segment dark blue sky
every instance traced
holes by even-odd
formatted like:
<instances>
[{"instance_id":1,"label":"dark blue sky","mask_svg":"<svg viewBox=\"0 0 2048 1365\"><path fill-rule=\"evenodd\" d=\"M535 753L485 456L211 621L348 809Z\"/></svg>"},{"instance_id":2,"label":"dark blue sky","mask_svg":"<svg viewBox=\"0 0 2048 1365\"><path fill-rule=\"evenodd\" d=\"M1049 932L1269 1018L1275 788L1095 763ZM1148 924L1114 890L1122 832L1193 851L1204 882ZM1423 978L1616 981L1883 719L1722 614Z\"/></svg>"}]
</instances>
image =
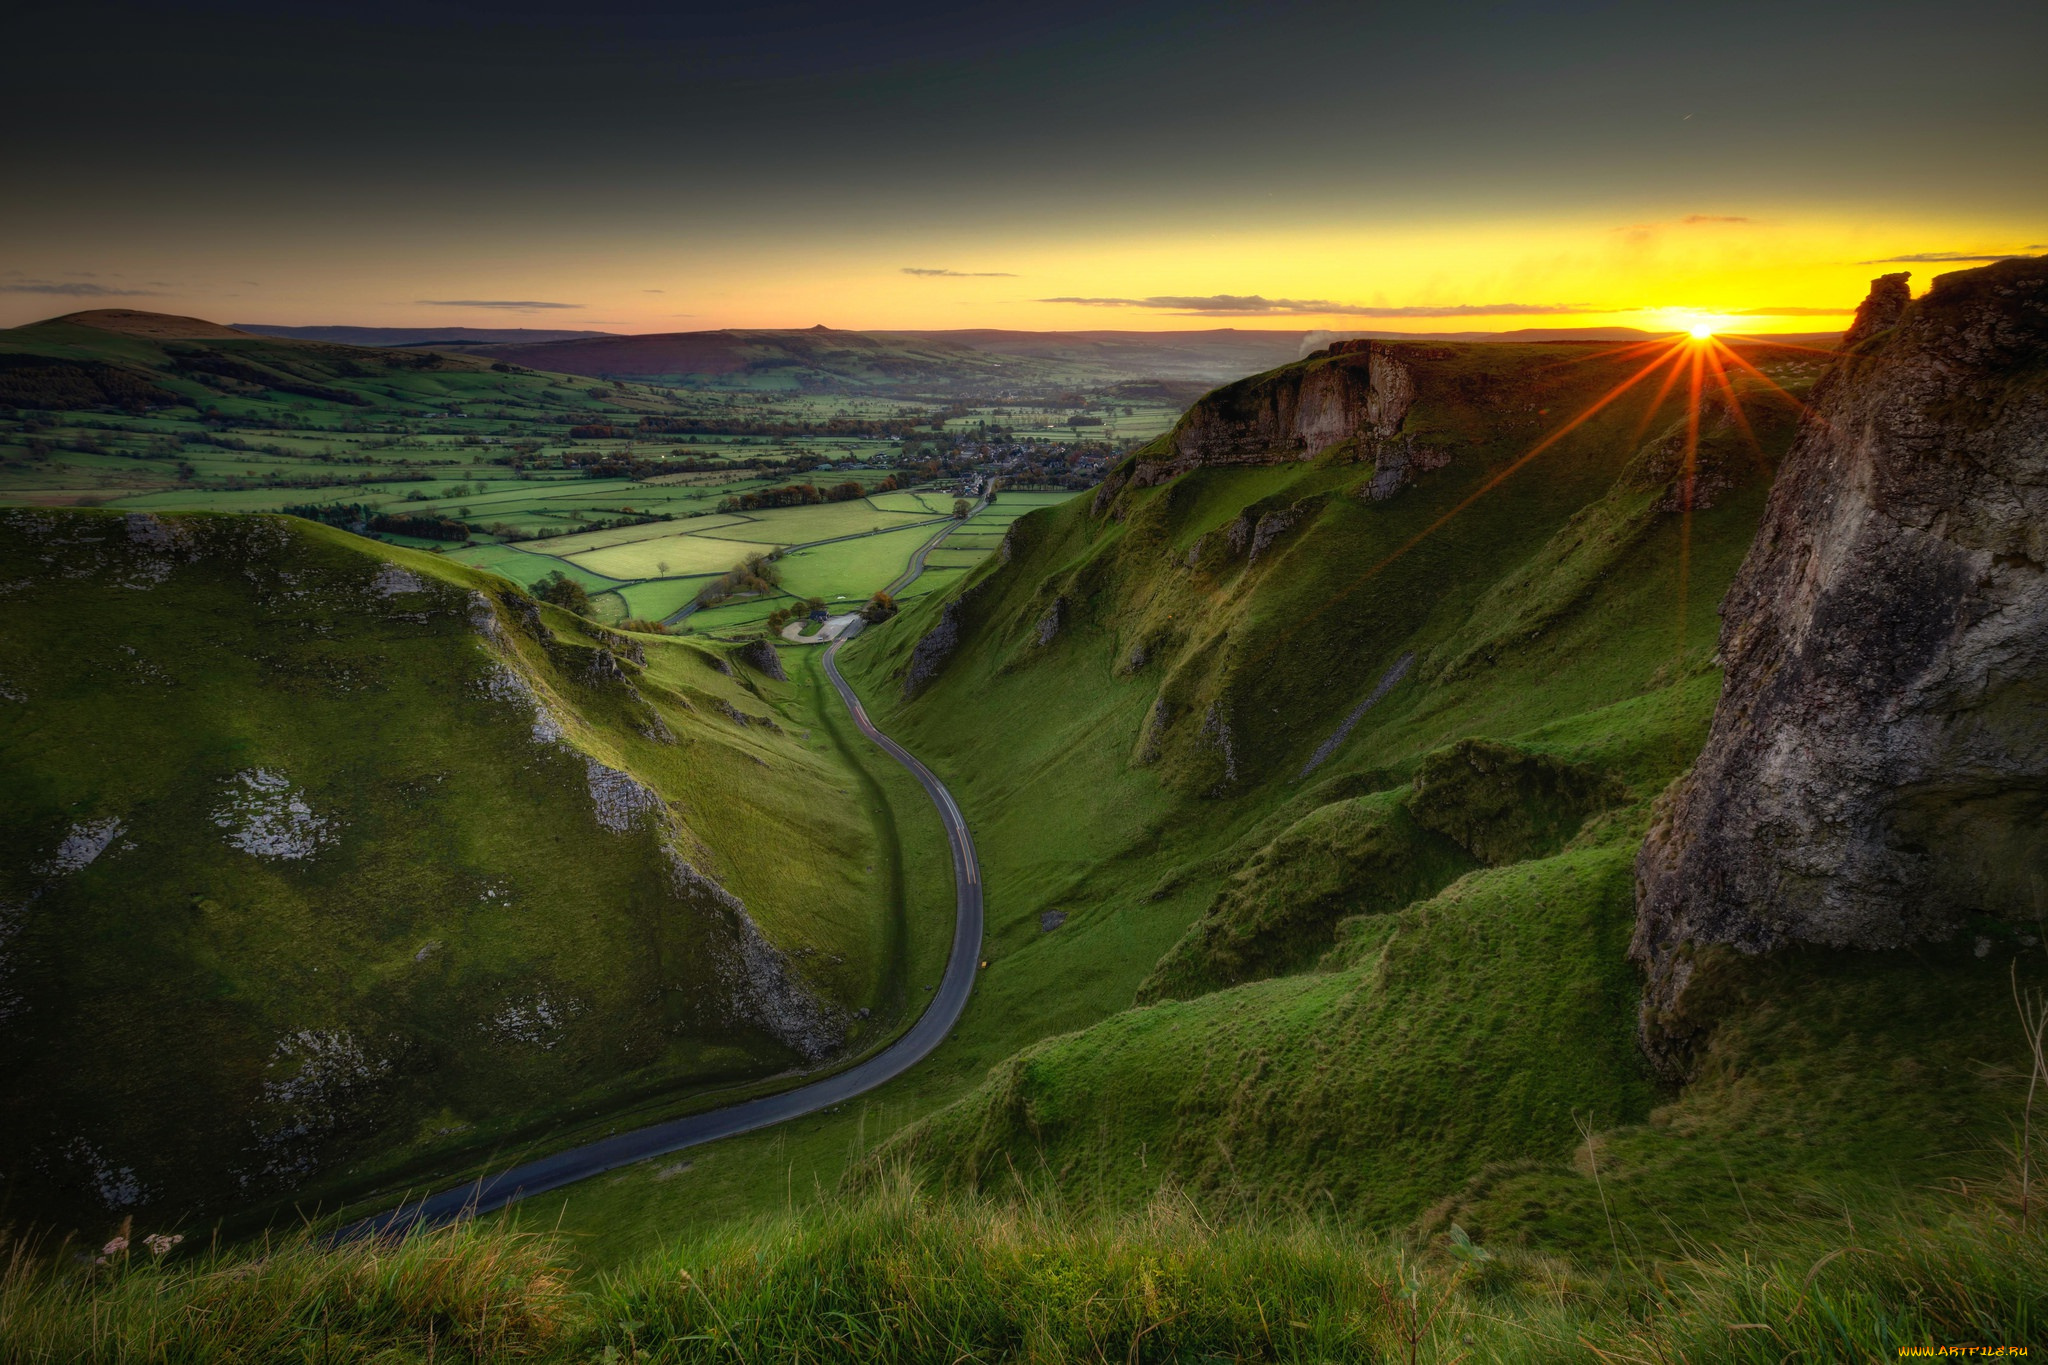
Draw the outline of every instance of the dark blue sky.
<instances>
[{"instance_id":1,"label":"dark blue sky","mask_svg":"<svg viewBox=\"0 0 2048 1365\"><path fill-rule=\"evenodd\" d=\"M905 252L968 243L993 214L1080 243L1089 224L1121 243L1160 220L1232 233L1263 222L1419 223L1608 210L1617 225L1648 217L1808 206L1820 215L1981 220L2000 241L2048 221L2048 4L2020 4L1255 4L1054 3L1003 7L922 4L472 4L50 3L16 14L0 62L9 207L0 216L0 241L23 279L177 270L160 248L205 236L208 277L225 279L224 239L269 263L283 240L370 242L443 260L465 231L504 252L639 251L665 230L702 246L721 226L796 243L795 220L863 238L902 233ZM1261 270L1247 269L1242 290L1273 292Z\"/></svg>"}]
</instances>

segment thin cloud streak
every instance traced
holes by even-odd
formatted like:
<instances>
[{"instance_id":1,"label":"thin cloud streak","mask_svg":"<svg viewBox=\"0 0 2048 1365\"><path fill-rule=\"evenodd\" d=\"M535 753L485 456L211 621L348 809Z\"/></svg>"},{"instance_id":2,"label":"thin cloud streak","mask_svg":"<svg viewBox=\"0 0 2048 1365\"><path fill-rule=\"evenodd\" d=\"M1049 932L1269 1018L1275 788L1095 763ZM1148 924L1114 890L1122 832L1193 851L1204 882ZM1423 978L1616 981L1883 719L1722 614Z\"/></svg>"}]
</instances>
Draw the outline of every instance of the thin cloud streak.
<instances>
[{"instance_id":1,"label":"thin cloud streak","mask_svg":"<svg viewBox=\"0 0 2048 1365\"><path fill-rule=\"evenodd\" d=\"M1104 308L1133 308L1200 316L1352 316L1382 318L1445 318L1475 316L1540 315L1567 315L1617 311L1574 305L1542 305L1519 303L1388 306L1355 305L1323 300L1268 299L1262 296L1213 295L1209 296L1156 296L1132 298L1064 296L1040 299L1036 302Z\"/></svg>"},{"instance_id":2,"label":"thin cloud streak","mask_svg":"<svg viewBox=\"0 0 2048 1365\"><path fill-rule=\"evenodd\" d=\"M2024 258L2020 253L1975 253L1943 251L1904 254L1859 261L1858 265L1878 265L1898 263L1987 263Z\"/></svg>"},{"instance_id":3,"label":"thin cloud streak","mask_svg":"<svg viewBox=\"0 0 2048 1365\"><path fill-rule=\"evenodd\" d=\"M1763 306L1743 309L1728 310L1726 316L1852 316L1855 311L1853 307Z\"/></svg>"},{"instance_id":4,"label":"thin cloud streak","mask_svg":"<svg viewBox=\"0 0 2048 1365\"><path fill-rule=\"evenodd\" d=\"M902 267L901 273L917 277L936 278L1018 278L1013 272L966 272L942 268Z\"/></svg>"},{"instance_id":5,"label":"thin cloud streak","mask_svg":"<svg viewBox=\"0 0 2048 1365\"><path fill-rule=\"evenodd\" d=\"M481 308L516 311L579 309L585 306L580 304L543 301L496 300L422 300L415 301L422 305L449 307Z\"/></svg>"}]
</instances>

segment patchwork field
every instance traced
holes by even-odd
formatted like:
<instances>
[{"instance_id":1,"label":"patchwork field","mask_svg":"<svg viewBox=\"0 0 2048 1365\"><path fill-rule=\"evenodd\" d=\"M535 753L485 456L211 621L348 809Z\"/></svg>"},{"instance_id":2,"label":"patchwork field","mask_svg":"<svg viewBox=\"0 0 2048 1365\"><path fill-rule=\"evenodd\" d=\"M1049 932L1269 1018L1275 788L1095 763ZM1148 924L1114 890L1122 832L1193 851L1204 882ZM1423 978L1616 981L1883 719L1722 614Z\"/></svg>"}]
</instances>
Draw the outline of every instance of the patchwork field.
<instances>
[{"instance_id":1,"label":"patchwork field","mask_svg":"<svg viewBox=\"0 0 2048 1365\"><path fill-rule=\"evenodd\" d=\"M835 542L785 555L779 562L783 588L796 597L823 597L827 602L868 596L888 585L906 569L911 555L941 528L932 526L914 526L889 533Z\"/></svg>"},{"instance_id":2,"label":"patchwork field","mask_svg":"<svg viewBox=\"0 0 2048 1365\"><path fill-rule=\"evenodd\" d=\"M772 553L778 547L774 542L718 539L685 534L605 548L567 557L572 564L620 580L719 574L743 561L748 555Z\"/></svg>"},{"instance_id":3,"label":"patchwork field","mask_svg":"<svg viewBox=\"0 0 2048 1365\"><path fill-rule=\"evenodd\" d=\"M746 524L711 529L705 533L727 539L766 540L788 545L804 544L836 537L891 529L951 514L951 495L945 495L945 510L935 513L914 509L901 511L874 506L872 499L744 512L739 514Z\"/></svg>"},{"instance_id":4,"label":"patchwork field","mask_svg":"<svg viewBox=\"0 0 2048 1365\"><path fill-rule=\"evenodd\" d=\"M1099 438L1066 426L1067 411L1036 402L979 407L947 399L942 416L922 401L847 394L694 391L647 383L563 377L474 356L245 336L111 310L0 332L0 501L47 506L85 504L127 511L290 512L506 577L525 587L559 572L587 589L595 619L669 619L689 609L706 583L753 555L784 551L782 593L688 619L692 631L751 625L790 596L858 601L901 577L915 552L951 515L970 452L1054 426L1061 447ZM1069 494L1006 492L955 532L930 566L934 572L978 564L1018 514ZM876 487L891 478L927 484L840 502L720 512L721 502L797 483Z\"/></svg>"}]
</instances>

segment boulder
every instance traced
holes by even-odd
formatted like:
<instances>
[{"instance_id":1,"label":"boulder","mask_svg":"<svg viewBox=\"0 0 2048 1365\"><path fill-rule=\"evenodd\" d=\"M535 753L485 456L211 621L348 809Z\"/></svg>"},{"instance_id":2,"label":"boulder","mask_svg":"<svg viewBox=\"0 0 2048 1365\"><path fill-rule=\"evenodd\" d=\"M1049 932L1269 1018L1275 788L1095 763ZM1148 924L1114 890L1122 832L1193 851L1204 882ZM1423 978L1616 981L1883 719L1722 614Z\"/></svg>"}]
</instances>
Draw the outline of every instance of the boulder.
<instances>
[{"instance_id":1,"label":"boulder","mask_svg":"<svg viewBox=\"0 0 2048 1365\"><path fill-rule=\"evenodd\" d=\"M767 640L756 640L735 651L733 656L736 661L775 681L787 681L787 675L781 662L779 651Z\"/></svg>"}]
</instances>

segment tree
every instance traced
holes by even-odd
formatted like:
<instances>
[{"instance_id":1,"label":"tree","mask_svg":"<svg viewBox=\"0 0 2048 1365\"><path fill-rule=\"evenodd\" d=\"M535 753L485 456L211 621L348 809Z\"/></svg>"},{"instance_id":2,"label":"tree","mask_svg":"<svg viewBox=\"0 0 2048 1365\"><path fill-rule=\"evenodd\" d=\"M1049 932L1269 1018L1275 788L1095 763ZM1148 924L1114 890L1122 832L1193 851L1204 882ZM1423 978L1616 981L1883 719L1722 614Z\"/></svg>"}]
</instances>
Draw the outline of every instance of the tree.
<instances>
[{"instance_id":1,"label":"tree","mask_svg":"<svg viewBox=\"0 0 2048 1365\"><path fill-rule=\"evenodd\" d=\"M553 571L532 584L532 593L537 598L581 615L587 615L590 608L590 597L583 585L560 571Z\"/></svg>"},{"instance_id":2,"label":"tree","mask_svg":"<svg viewBox=\"0 0 2048 1365\"><path fill-rule=\"evenodd\" d=\"M953 503L952 512L953 519L964 520L969 517L971 510L970 502L963 498L956 498Z\"/></svg>"},{"instance_id":3,"label":"tree","mask_svg":"<svg viewBox=\"0 0 2048 1365\"><path fill-rule=\"evenodd\" d=\"M892 596L885 592L877 592L869 603L865 604L859 613L862 620L870 624L877 624L890 618L899 610Z\"/></svg>"}]
</instances>

